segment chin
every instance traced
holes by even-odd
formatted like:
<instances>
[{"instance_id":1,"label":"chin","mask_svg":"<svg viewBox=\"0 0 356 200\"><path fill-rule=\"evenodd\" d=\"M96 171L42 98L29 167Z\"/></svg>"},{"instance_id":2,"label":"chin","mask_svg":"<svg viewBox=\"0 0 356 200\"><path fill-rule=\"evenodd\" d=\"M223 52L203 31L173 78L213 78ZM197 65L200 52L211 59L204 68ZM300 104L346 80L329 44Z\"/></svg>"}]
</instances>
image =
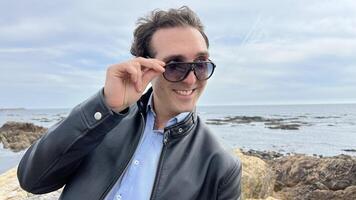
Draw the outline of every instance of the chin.
<instances>
[{"instance_id":1,"label":"chin","mask_svg":"<svg viewBox=\"0 0 356 200\"><path fill-rule=\"evenodd\" d=\"M190 112L192 112L194 110L195 106L195 104L193 103L189 104L183 105L176 105L176 107L177 113Z\"/></svg>"}]
</instances>

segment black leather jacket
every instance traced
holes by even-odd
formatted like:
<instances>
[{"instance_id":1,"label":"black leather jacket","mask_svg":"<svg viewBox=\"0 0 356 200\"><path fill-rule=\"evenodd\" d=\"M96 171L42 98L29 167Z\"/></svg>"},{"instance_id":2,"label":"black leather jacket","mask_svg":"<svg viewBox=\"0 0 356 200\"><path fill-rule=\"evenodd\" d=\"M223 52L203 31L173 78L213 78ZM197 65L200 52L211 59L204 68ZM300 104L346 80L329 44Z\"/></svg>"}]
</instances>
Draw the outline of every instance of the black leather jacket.
<instances>
[{"instance_id":1,"label":"black leather jacket","mask_svg":"<svg viewBox=\"0 0 356 200\"><path fill-rule=\"evenodd\" d=\"M22 188L32 193L39 194L50 192L65 186L60 198L64 200L95 200L104 199L126 168L134 153L145 127L146 105L151 91L147 92L138 102L120 114L113 113L104 103L103 93L102 89L98 94L77 106L72 110L68 117L50 128L47 133L27 150L18 167L18 178ZM239 199L241 192L240 186L241 172L241 164L237 158L224 149L196 114L192 112L186 119L179 123L164 129L164 143L152 192L151 199L158 200L204 200L217 199L222 200Z\"/></svg>"}]
</instances>

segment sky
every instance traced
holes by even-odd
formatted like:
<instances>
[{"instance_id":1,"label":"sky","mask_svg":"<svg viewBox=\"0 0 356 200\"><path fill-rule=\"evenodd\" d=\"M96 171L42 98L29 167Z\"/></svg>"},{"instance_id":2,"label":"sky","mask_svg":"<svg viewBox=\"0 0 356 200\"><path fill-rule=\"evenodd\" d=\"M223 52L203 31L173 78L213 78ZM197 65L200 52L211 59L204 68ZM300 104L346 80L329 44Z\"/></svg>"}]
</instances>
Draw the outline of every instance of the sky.
<instances>
[{"instance_id":1,"label":"sky","mask_svg":"<svg viewBox=\"0 0 356 200\"><path fill-rule=\"evenodd\" d=\"M199 105L242 105L299 104L356 103L356 0L277 0L259 1L255 0L245 1L241 0L199 1L156 1L80 0L76 1L58 0L47 1L31 0L22 1L0 0L0 108L24 107L29 108L71 108L93 95L104 86L106 67L133 58L129 52L132 40L132 34L137 19L148 14L153 9L177 8L185 4L195 11L204 24L206 33L209 37L211 58L217 65L216 70L199 102Z\"/></svg>"}]
</instances>

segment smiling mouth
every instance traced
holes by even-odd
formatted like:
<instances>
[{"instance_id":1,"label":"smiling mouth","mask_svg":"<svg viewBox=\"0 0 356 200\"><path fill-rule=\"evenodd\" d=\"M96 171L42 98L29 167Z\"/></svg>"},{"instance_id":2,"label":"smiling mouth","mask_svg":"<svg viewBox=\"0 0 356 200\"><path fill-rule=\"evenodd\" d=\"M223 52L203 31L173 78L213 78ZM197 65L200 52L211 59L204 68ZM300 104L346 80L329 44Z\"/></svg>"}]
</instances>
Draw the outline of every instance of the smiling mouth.
<instances>
[{"instance_id":1,"label":"smiling mouth","mask_svg":"<svg viewBox=\"0 0 356 200\"><path fill-rule=\"evenodd\" d=\"M192 94L195 90L196 89L191 89L193 90L173 90L174 92L180 95L184 96L188 96Z\"/></svg>"}]
</instances>

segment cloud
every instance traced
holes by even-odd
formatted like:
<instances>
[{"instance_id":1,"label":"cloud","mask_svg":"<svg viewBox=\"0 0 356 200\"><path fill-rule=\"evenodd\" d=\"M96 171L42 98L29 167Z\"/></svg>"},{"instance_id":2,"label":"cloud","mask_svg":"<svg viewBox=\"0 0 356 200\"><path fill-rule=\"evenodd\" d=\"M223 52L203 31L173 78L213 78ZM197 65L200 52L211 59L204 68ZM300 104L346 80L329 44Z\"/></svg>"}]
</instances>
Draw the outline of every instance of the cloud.
<instances>
[{"instance_id":1,"label":"cloud","mask_svg":"<svg viewBox=\"0 0 356 200\"><path fill-rule=\"evenodd\" d=\"M211 54L218 67L201 101L202 104L228 104L308 102L356 101L356 80L356 59L353 54L356 50L356 2L351 0L309 1L290 1L272 0L267 2L254 0L250 1L185 1L181 2L171 1L156 2L148 1L143 5L142 1L121 2L112 0L106 1L58 1L42 2L35 0L20 2L0 1L0 11L2 15L0 22L0 88L3 92L0 103L0 107L16 106L39 107L71 107L94 93L103 86L106 66L131 58L129 51L132 39L132 33L137 18L146 15L151 10L158 8L178 7L185 4L197 12L204 24L211 43ZM27 97L22 98L20 91Z\"/></svg>"}]
</instances>

